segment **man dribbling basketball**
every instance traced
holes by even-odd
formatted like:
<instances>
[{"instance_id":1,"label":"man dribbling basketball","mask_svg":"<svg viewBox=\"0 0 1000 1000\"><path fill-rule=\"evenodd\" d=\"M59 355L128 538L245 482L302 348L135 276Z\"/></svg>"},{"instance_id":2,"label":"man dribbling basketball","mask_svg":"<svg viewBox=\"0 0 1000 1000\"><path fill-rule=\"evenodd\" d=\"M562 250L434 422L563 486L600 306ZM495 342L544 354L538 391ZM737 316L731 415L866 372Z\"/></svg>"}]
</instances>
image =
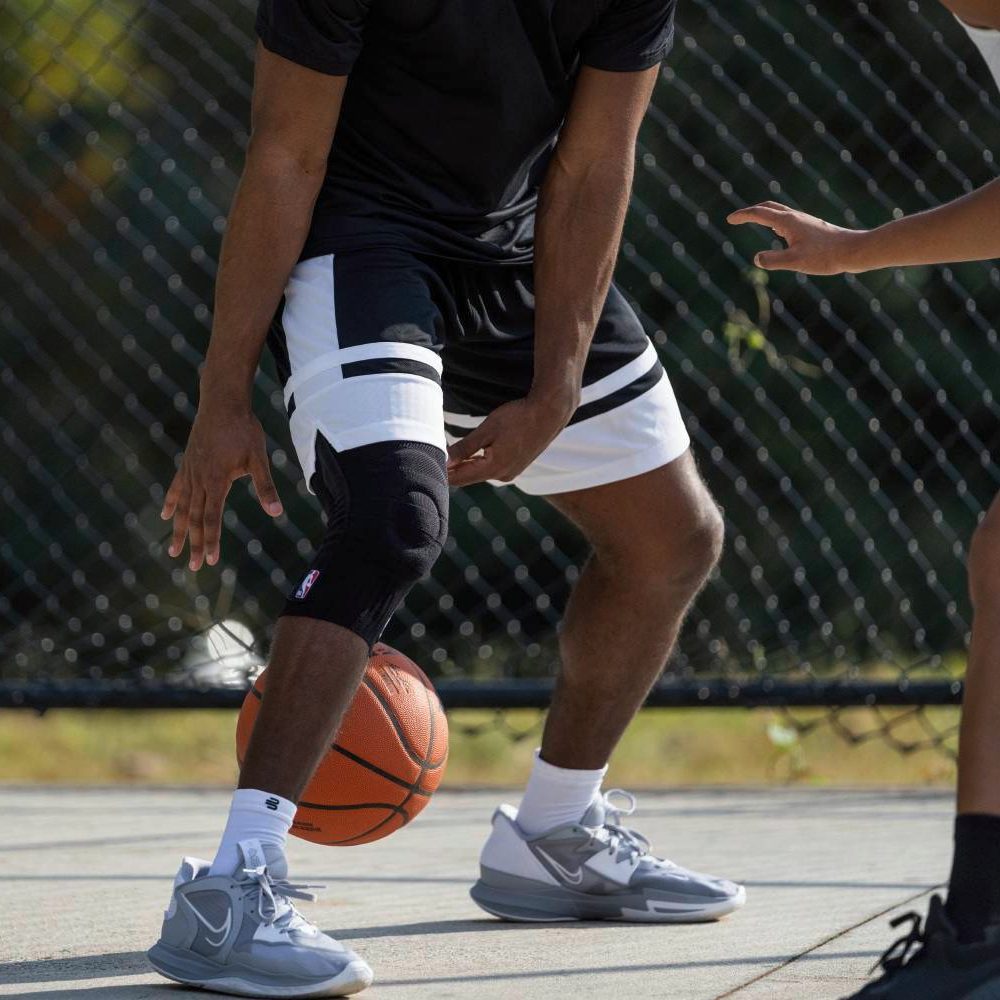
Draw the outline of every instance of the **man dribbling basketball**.
<instances>
[{"instance_id":1,"label":"man dribbling basketball","mask_svg":"<svg viewBox=\"0 0 1000 1000\"><path fill-rule=\"evenodd\" d=\"M697 473L670 383L637 318L611 281L631 184L636 134L672 36L674 0L411 0L262 0L251 141L222 250L212 337L202 376L198 415L162 513L173 520L172 556L190 539L190 569L218 561L222 505L233 480L249 473L267 513L282 513L249 397L266 334L280 370L293 440L307 482L325 506L329 525L314 564L291 595L276 629L268 685L217 856L211 865L185 859L153 962L170 979L246 995L317 996L357 992L372 980L366 963L304 920L289 901L302 893L285 881L284 844L298 798L352 699L371 647L411 586L432 567L446 536L449 486L509 482L547 499L581 528L594 550L568 605L561 641L562 667L540 750L520 807L497 810L472 896L488 911L516 920L603 918L672 922L717 919L744 904L743 887L659 861L600 791L607 760L670 653L686 610L720 555L723 520Z\"/></svg>"}]
</instances>

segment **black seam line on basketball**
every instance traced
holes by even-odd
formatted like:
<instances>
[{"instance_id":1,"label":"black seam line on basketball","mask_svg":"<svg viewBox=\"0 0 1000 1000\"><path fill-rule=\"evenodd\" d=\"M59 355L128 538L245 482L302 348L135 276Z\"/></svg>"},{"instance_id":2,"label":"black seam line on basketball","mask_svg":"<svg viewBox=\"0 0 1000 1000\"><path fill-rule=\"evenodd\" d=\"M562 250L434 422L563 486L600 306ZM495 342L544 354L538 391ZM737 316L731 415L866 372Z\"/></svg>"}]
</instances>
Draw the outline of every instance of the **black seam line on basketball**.
<instances>
[{"instance_id":1,"label":"black seam line on basketball","mask_svg":"<svg viewBox=\"0 0 1000 1000\"><path fill-rule=\"evenodd\" d=\"M393 817L398 815L402 816L402 821L400 827L404 826L409 822L409 818L404 810L392 809L386 817L371 827L357 834L350 837L331 841L323 841L322 846L345 846L353 844L360 840L369 836L391 821Z\"/></svg>"},{"instance_id":2,"label":"black seam line on basketball","mask_svg":"<svg viewBox=\"0 0 1000 1000\"><path fill-rule=\"evenodd\" d=\"M436 714L431 703L430 691L425 685L424 690L428 709L429 729L427 750L425 756L428 760L434 746L434 742L436 723ZM422 766L421 771L417 778L417 784L419 785L428 770L426 766ZM408 799L400 804L405 805ZM446 751L445 761L447 758L447 753ZM443 762L439 766L443 766ZM437 698L436 691L435 698Z\"/></svg>"},{"instance_id":3,"label":"black seam line on basketball","mask_svg":"<svg viewBox=\"0 0 1000 1000\"><path fill-rule=\"evenodd\" d=\"M392 816L398 813L402 818L402 826L406 826L411 819L405 808L416 792L412 787L398 807L394 807L391 813L380 822L367 830L348 838L337 841L326 842L326 846L345 845L371 835L391 820ZM428 708L428 714L430 725L428 752L432 749L436 723L435 713L431 710L430 691L424 685L424 690ZM417 780L418 785L427 770L427 766L423 764ZM427 799L431 796L431 792L421 792ZM372 689L377 698L379 694ZM362 763L368 762L358 761Z\"/></svg>"},{"instance_id":4,"label":"black seam line on basketball","mask_svg":"<svg viewBox=\"0 0 1000 1000\"><path fill-rule=\"evenodd\" d=\"M329 748L338 752L360 765L387 779L410 792L429 797L433 793L421 787L419 783L427 770L442 766L443 761L432 768L425 768L420 760L413 760L422 767L416 783L410 783L381 769L336 743ZM262 701L262 695L254 686L250 691L257 699ZM378 692L373 692L378 698ZM402 737L397 728L397 733ZM390 715L390 719L394 718Z\"/></svg>"},{"instance_id":5,"label":"black seam line on basketball","mask_svg":"<svg viewBox=\"0 0 1000 1000\"><path fill-rule=\"evenodd\" d=\"M383 708L399 739L402 747L411 760L425 770L435 770L441 767L443 762L435 763L425 756L421 756L416 750L411 747L395 716L388 701L366 677L362 681Z\"/></svg>"},{"instance_id":6,"label":"black seam line on basketball","mask_svg":"<svg viewBox=\"0 0 1000 1000\"><path fill-rule=\"evenodd\" d=\"M377 823L373 826L351 837L338 840L321 842L323 846L340 846L349 845L375 832L391 820L396 815L401 815L403 818L401 826L405 826L409 821L410 817L401 807L392 807L392 810L387 817Z\"/></svg>"},{"instance_id":7,"label":"black seam line on basketball","mask_svg":"<svg viewBox=\"0 0 1000 1000\"><path fill-rule=\"evenodd\" d=\"M398 805L392 803L382 802L367 802L345 805L331 805L302 801L298 803L298 808L308 808L325 811L350 811L358 809L371 808L382 808L394 811L402 811L402 806L412 795L412 793Z\"/></svg>"},{"instance_id":8,"label":"black seam line on basketball","mask_svg":"<svg viewBox=\"0 0 1000 1000\"><path fill-rule=\"evenodd\" d=\"M420 787L418 783L411 783L384 770L355 754L335 742L331 745L331 749L388 780L411 793L416 792L420 794L429 796L431 793Z\"/></svg>"},{"instance_id":9,"label":"black seam line on basketball","mask_svg":"<svg viewBox=\"0 0 1000 1000\"><path fill-rule=\"evenodd\" d=\"M647 371L628 384L594 401L578 407L569 422L570 426L603 414L633 400L655 386L666 374L658 358Z\"/></svg>"},{"instance_id":10,"label":"black seam line on basketball","mask_svg":"<svg viewBox=\"0 0 1000 1000\"><path fill-rule=\"evenodd\" d=\"M389 809L389 814L372 826L350 837L328 842L323 842L325 846L332 846L349 844L372 834L391 821L394 816L398 815L402 817L401 826L405 826L411 818L404 807L412 799L413 792L407 794L399 805L392 805L387 803L374 805ZM337 807L339 812L359 807ZM425 797L430 798L429 794Z\"/></svg>"}]
</instances>

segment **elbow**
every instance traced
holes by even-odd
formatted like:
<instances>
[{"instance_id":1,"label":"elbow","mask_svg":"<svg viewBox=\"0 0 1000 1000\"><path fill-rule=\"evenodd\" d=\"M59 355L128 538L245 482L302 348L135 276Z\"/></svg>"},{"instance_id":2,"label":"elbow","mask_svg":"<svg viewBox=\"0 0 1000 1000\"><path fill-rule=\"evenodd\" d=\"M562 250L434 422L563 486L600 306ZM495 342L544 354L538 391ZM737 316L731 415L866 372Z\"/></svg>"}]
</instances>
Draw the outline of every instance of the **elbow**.
<instances>
[{"instance_id":1,"label":"elbow","mask_svg":"<svg viewBox=\"0 0 1000 1000\"><path fill-rule=\"evenodd\" d=\"M594 151L582 156L579 150L565 151L556 146L543 187L542 197L558 192L572 192L573 199L606 201L608 197L617 195L627 197L632 184L634 169L634 157L630 148L625 154L620 150L611 151Z\"/></svg>"},{"instance_id":2,"label":"elbow","mask_svg":"<svg viewBox=\"0 0 1000 1000\"><path fill-rule=\"evenodd\" d=\"M324 179L327 167L328 150L317 147L293 147L267 136L254 133L251 136L247 151L246 168L271 179L299 184L318 189Z\"/></svg>"}]
</instances>

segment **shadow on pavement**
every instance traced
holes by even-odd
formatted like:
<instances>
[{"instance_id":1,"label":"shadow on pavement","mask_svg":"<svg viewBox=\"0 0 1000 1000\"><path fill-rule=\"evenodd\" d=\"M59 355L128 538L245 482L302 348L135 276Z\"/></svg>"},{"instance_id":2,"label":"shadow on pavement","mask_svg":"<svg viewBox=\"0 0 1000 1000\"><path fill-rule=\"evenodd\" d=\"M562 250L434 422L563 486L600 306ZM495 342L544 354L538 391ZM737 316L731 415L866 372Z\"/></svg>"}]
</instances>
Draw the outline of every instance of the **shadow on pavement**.
<instances>
[{"instance_id":1,"label":"shadow on pavement","mask_svg":"<svg viewBox=\"0 0 1000 1000\"><path fill-rule=\"evenodd\" d=\"M60 958L49 958L30 961L0 964L0 983L5 985L19 983L55 982L82 979L96 979L108 976L125 976L152 973L144 952L135 951Z\"/></svg>"},{"instance_id":2,"label":"shadow on pavement","mask_svg":"<svg viewBox=\"0 0 1000 1000\"><path fill-rule=\"evenodd\" d=\"M560 968L505 972L494 970L481 974L467 974L406 979L376 979L376 985L395 986L456 983L492 980L524 980L571 976L666 971L716 967L774 965L786 962L790 955L759 955L637 965ZM46 959L0 966L0 980L4 985L54 982L152 974L143 952L119 952L75 957ZM418 935L516 929L524 926L487 920L449 920L369 928L351 929L337 933L341 939ZM81 996L125 998L132 1000L145 996L205 995L204 991L191 991L166 982L159 983L125 984L37 991L29 995L59 1000ZM869 959L878 956L876 951L845 951L802 955L797 961L837 961L847 959ZM565 928L564 923L533 928L543 933L546 927ZM581 923L579 929L602 925Z\"/></svg>"}]
</instances>

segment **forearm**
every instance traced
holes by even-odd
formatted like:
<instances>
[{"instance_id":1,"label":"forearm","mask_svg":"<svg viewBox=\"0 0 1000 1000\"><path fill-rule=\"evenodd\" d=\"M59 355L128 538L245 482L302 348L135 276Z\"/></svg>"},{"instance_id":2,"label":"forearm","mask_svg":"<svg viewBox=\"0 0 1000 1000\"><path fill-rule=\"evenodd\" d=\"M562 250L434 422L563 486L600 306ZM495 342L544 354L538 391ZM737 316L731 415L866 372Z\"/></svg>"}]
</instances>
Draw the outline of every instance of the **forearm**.
<instances>
[{"instance_id":1,"label":"forearm","mask_svg":"<svg viewBox=\"0 0 1000 1000\"><path fill-rule=\"evenodd\" d=\"M561 158L557 147L541 191L536 225L535 274L535 363L533 391L579 394L587 353L607 295L615 264L632 182L633 164L632 153L596 160L572 172Z\"/></svg>"},{"instance_id":2,"label":"forearm","mask_svg":"<svg viewBox=\"0 0 1000 1000\"><path fill-rule=\"evenodd\" d=\"M240 406L247 405L269 324L280 301L287 279L301 252L323 175L318 166L310 167L284 155L268 151L255 152L252 147L233 202L222 247L216 284L213 328L201 381L203 397L208 392L213 398Z\"/></svg>"},{"instance_id":3,"label":"forearm","mask_svg":"<svg viewBox=\"0 0 1000 1000\"><path fill-rule=\"evenodd\" d=\"M853 252L853 271L863 271L886 267L937 264L990 259L1000 256L1000 178L969 194L931 210L895 220L873 230L858 234Z\"/></svg>"}]
</instances>

